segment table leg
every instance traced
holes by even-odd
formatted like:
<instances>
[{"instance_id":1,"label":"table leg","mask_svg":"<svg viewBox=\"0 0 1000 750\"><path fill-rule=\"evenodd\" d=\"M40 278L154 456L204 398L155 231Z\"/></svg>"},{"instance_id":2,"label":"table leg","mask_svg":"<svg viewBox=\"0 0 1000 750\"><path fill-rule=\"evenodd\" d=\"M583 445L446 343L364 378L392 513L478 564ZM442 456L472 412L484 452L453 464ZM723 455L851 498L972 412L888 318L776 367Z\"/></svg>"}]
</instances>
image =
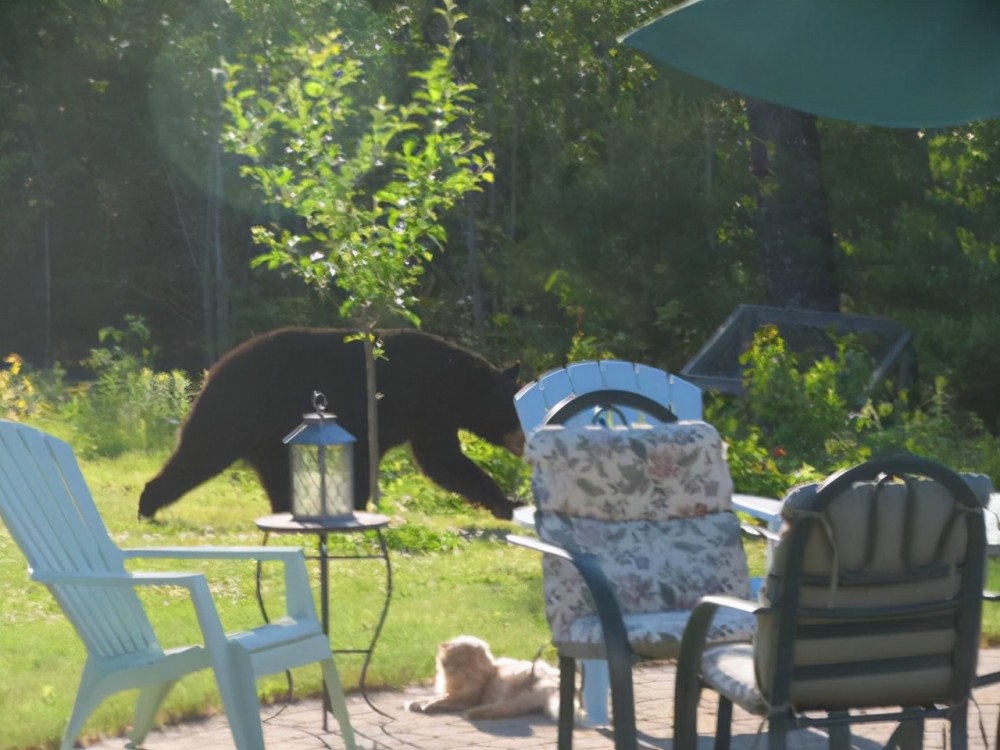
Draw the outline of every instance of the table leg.
<instances>
[{"instance_id":1,"label":"table leg","mask_svg":"<svg viewBox=\"0 0 1000 750\"><path fill-rule=\"evenodd\" d=\"M365 654L359 681L362 694L369 706L378 712L386 715L372 704L367 695L366 688L366 676L375 647L386 619L393 589L392 568L388 552L386 541L381 529L377 529L376 532L381 556L385 563L386 573L386 594L384 604L378 621L375 627L370 645Z\"/></svg>"},{"instance_id":2,"label":"table leg","mask_svg":"<svg viewBox=\"0 0 1000 750\"><path fill-rule=\"evenodd\" d=\"M321 623L324 634L329 638L329 582L327 534L321 532L318 536L318 545L320 569L320 589ZM323 684L323 728L324 732L328 731L328 717L331 709L325 678Z\"/></svg>"}]
</instances>

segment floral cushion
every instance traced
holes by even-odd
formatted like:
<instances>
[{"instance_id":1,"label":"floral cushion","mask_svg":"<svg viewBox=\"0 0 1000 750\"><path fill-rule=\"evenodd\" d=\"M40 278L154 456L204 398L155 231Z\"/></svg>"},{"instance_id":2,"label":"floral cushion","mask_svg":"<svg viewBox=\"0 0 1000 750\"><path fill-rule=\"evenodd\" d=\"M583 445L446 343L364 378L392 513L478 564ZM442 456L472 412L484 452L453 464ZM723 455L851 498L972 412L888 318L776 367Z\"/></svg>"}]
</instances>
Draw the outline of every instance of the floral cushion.
<instances>
[{"instance_id":1,"label":"floral cushion","mask_svg":"<svg viewBox=\"0 0 1000 750\"><path fill-rule=\"evenodd\" d=\"M737 519L731 510L732 483L724 457L722 440L714 428L703 422L681 422L672 424L624 429L592 428L545 428L532 434L525 453L532 466L536 509L536 528L540 537L568 550L595 553L616 594L634 651L652 657L674 656L689 612L703 595L721 593L749 597L749 577ZM573 564L548 555L543 558L543 582L547 616L556 643L564 653L582 658L603 655L603 636L590 593ZM718 622L714 640L747 639L752 632L753 618L740 617Z\"/></svg>"},{"instance_id":2,"label":"floral cushion","mask_svg":"<svg viewBox=\"0 0 1000 750\"><path fill-rule=\"evenodd\" d=\"M688 609L640 614L626 614L623 618L630 646L635 654L648 659L674 659L679 655L681 639L690 615ZM605 658L603 631L597 614L578 618L570 623L567 641L556 641L561 653L581 659ZM754 631L755 619L753 615L738 611L722 609L718 611L708 631L707 641L711 643L746 642L750 640Z\"/></svg>"},{"instance_id":3,"label":"floral cushion","mask_svg":"<svg viewBox=\"0 0 1000 750\"><path fill-rule=\"evenodd\" d=\"M750 713L758 715L767 715L768 706L757 684L752 644L745 643L712 647L707 649L702 655L701 668L702 681L717 692ZM726 610L721 608L715 617L721 616Z\"/></svg>"},{"instance_id":4,"label":"floral cushion","mask_svg":"<svg viewBox=\"0 0 1000 750\"><path fill-rule=\"evenodd\" d=\"M700 515L730 509L733 485L724 456L723 443L715 428L705 422L685 421L666 425L627 428L543 428L533 433L526 446L525 456L533 470L532 488L537 509L605 520L659 520Z\"/></svg>"}]
</instances>

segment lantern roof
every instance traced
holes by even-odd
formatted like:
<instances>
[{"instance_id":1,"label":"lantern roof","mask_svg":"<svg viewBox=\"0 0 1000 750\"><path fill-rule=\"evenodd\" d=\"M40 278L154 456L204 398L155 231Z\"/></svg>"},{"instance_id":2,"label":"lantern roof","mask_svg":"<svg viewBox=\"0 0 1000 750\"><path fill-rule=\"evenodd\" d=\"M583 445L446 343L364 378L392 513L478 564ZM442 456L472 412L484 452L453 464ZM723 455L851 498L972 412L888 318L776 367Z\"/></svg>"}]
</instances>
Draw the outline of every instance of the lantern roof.
<instances>
[{"instance_id":1,"label":"lantern roof","mask_svg":"<svg viewBox=\"0 0 1000 750\"><path fill-rule=\"evenodd\" d=\"M336 423L335 415L320 413L303 414L303 422L282 439L285 444L333 445L356 442L356 438Z\"/></svg>"}]
</instances>

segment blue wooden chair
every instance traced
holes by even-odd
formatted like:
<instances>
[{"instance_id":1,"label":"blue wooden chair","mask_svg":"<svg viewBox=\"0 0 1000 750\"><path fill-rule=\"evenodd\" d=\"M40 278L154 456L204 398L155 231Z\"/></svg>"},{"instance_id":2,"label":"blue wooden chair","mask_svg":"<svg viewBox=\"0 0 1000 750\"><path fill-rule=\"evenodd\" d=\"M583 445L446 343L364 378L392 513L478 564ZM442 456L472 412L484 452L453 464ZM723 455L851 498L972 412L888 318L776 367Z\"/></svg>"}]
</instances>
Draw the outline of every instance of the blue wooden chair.
<instances>
[{"instance_id":1,"label":"blue wooden chair","mask_svg":"<svg viewBox=\"0 0 1000 750\"><path fill-rule=\"evenodd\" d=\"M662 370L645 365L616 360L580 362L546 372L536 380L524 386L515 396L515 406L525 435L546 424L573 426L592 423L597 417L605 424L631 424L637 422L659 423L679 419L702 420L702 392L697 386Z\"/></svg>"},{"instance_id":2,"label":"blue wooden chair","mask_svg":"<svg viewBox=\"0 0 1000 750\"><path fill-rule=\"evenodd\" d=\"M582 361L548 371L521 389L515 396L515 406L525 436L547 424L577 426L595 423L627 425L634 423L657 423L702 418L702 391L693 384L652 366L617 360ZM605 660L585 660L583 664L584 681L583 702L588 724L607 725L609 677ZM532 508L514 514L524 525L533 526Z\"/></svg>"},{"instance_id":3,"label":"blue wooden chair","mask_svg":"<svg viewBox=\"0 0 1000 750\"><path fill-rule=\"evenodd\" d=\"M255 682L258 677L313 663L320 663L330 703L348 749L356 747L341 685L328 640L317 617L302 549L273 547L201 547L121 549L111 541L69 445L29 426L0 420L0 518L26 557L31 579L48 587L86 647L87 655L74 706L61 742L61 750L70 750L87 717L110 695L129 689L140 690L130 740L138 746L151 728L157 712L173 685L182 677L205 668L213 669L237 750L261 750L264 746ZM225 634L205 576L194 572L129 572L123 563L130 558L237 559L274 561L284 563L286 615L269 624L234 634ZM148 586L172 586L188 590L204 641L188 647L163 649L136 590Z\"/></svg>"}]
</instances>

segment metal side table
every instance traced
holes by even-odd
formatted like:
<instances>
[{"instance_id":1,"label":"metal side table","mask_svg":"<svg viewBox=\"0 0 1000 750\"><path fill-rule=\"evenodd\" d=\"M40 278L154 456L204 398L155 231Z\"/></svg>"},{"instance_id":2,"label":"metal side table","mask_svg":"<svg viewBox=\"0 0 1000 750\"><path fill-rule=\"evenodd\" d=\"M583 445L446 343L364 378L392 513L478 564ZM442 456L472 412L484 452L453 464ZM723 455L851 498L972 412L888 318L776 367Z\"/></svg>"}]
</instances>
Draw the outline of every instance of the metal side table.
<instances>
[{"instance_id":1,"label":"metal side table","mask_svg":"<svg viewBox=\"0 0 1000 750\"><path fill-rule=\"evenodd\" d=\"M324 519L297 520L288 512L261 517L256 520L257 527L264 532L264 545L272 534L304 534L317 536L318 555L308 557L319 561L321 622L324 633L329 637L329 560L345 560L380 559L384 561L386 573L386 591L385 600L369 645L365 648L347 649L333 649L333 653L347 653L364 654L359 684L362 695L373 710L382 713L371 702L367 695L365 685L367 672L375 646L385 621L392 593L392 570L383 529L387 527L390 521L388 517L378 514L358 511L348 518L333 517ZM369 531L375 532L379 548L379 554L329 555L327 540L331 534L354 534ZM267 618L260 589L260 568L258 563L257 596L262 614ZM323 727L326 732L329 711L324 685L324 706Z\"/></svg>"}]
</instances>

